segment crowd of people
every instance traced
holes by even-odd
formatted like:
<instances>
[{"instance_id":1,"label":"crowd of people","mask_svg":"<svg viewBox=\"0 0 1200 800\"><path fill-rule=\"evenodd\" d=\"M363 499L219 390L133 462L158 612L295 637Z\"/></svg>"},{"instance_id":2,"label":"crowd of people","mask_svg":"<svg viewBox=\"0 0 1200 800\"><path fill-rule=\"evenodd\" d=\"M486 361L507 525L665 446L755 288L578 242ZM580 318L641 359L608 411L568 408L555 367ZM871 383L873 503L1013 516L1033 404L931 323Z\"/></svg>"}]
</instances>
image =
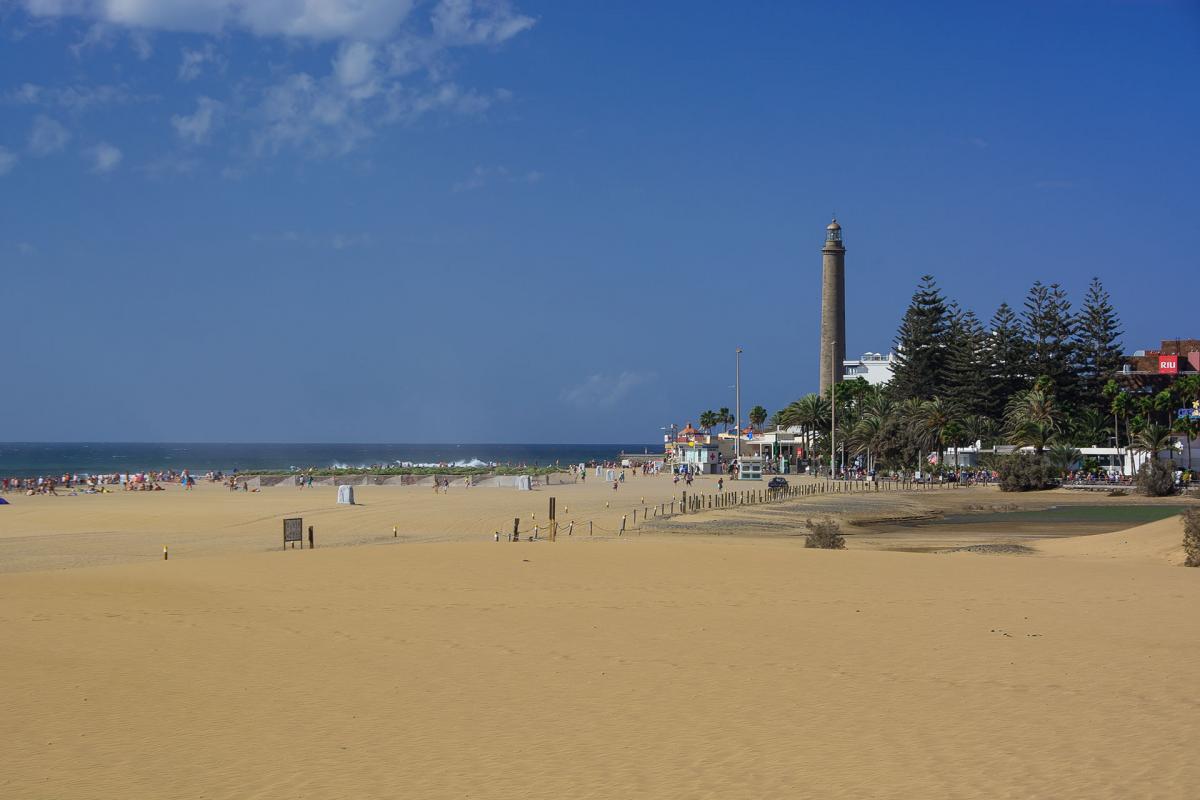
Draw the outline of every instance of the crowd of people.
<instances>
[{"instance_id":1,"label":"crowd of people","mask_svg":"<svg viewBox=\"0 0 1200 800\"><path fill-rule=\"evenodd\" d=\"M195 488L196 478L187 470L167 470L95 474L66 473L51 475L0 478L0 492L7 493L14 492L23 493L28 496L43 495L58 495L61 491L70 494L100 494L118 491L162 491L167 483L178 483L185 491ZM210 471L204 474L204 481L228 483L232 490L247 488L244 482L238 486L235 469L233 476L228 479L223 471Z\"/></svg>"}]
</instances>

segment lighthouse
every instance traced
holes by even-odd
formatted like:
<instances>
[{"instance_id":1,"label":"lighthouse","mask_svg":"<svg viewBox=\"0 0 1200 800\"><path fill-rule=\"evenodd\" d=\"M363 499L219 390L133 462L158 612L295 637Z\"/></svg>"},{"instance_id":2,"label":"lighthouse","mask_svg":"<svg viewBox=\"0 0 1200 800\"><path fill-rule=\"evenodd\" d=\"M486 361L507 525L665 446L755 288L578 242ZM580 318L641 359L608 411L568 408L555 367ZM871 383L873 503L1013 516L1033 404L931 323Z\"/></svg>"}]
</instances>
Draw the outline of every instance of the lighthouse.
<instances>
[{"instance_id":1,"label":"lighthouse","mask_svg":"<svg viewBox=\"0 0 1200 800\"><path fill-rule=\"evenodd\" d=\"M821 333L819 387L822 396L826 395L834 384L842 381L842 371L846 348L845 321L845 250L840 223L834 218L826 228L826 238L822 252L823 259L822 280Z\"/></svg>"}]
</instances>

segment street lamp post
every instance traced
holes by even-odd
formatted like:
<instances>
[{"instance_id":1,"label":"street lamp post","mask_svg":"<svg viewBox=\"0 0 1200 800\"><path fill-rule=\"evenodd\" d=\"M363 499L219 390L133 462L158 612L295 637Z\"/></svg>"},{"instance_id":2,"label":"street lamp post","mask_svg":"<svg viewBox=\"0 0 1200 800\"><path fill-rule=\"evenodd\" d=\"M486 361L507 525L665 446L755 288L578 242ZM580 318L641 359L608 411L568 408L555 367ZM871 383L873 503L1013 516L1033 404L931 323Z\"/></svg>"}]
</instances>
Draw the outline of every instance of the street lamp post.
<instances>
[{"instance_id":1,"label":"street lamp post","mask_svg":"<svg viewBox=\"0 0 1200 800\"><path fill-rule=\"evenodd\" d=\"M836 363L837 341L832 342L830 358L831 362L830 398L831 404L831 444L830 463L829 467L830 471L830 480L834 479L834 469L836 449L836 388L837 384L836 377Z\"/></svg>"},{"instance_id":2,"label":"street lamp post","mask_svg":"<svg viewBox=\"0 0 1200 800\"><path fill-rule=\"evenodd\" d=\"M740 357L743 351L739 346L736 350L735 361L735 414L736 418L735 427L735 457L740 463Z\"/></svg>"}]
</instances>

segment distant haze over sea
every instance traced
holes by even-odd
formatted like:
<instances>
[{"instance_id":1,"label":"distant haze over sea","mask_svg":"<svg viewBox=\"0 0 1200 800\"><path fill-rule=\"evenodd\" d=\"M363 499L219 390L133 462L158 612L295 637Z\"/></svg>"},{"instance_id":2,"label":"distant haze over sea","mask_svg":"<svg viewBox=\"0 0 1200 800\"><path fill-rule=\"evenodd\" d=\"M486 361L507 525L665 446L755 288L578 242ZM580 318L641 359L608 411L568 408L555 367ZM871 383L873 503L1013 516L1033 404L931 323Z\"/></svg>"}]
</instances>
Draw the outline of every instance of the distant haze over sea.
<instances>
[{"instance_id":1,"label":"distant haze over sea","mask_svg":"<svg viewBox=\"0 0 1200 800\"><path fill-rule=\"evenodd\" d=\"M216 444L194 443L105 443L0 443L0 475L15 476L51 475L72 472L95 474L144 470L189 469L196 473L212 470L277 470L402 464L480 466L495 464L549 465L557 462L565 465L584 461L613 459L621 452L661 452L661 446L642 444L394 444L238 443Z\"/></svg>"}]
</instances>

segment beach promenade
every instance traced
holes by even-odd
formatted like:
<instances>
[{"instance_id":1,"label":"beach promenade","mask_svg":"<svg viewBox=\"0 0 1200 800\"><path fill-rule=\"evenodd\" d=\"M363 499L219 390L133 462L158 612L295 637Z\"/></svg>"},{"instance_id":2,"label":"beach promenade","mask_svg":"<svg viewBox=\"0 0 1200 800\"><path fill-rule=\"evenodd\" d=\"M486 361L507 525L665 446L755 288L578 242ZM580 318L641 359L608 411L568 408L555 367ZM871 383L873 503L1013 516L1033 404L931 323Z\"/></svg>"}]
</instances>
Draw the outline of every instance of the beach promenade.
<instances>
[{"instance_id":1,"label":"beach promenade","mask_svg":"<svg viewBox=\"0 0 1200 800\"><path fill-rule=\"evenodd\" d=\"M1193 689L1200 658L1197 572L1170 566L1181 535L1177 518L1095 536L1035 543L1035 555L925 554L866 549L853 534L846 552L806 550L797 536L753 530L757 514L804 514L774 506L677 518L619 537L607 532L533 543L493 543L492 530L520 514L523 534L546 513L548 491L362 487L358 507L334 506L333 491L280 488L242 494L202 485L197 491L79 497L15 498L0 520L0 557L11 566L0 578L0 691L5 698L0 795L6 798L380 798L1191 797L1200 778L1200 721ZM636 478L614 491L601 481L555 488L559 519L617 519L617 506L678 493L668 478ZM913 513L942 504L947 510L1012 501L990 488L888 498L887 508ZM280 518L295 513L317 528L317 550L280 552ZM874 514L873 496L813 499L814 513Z\"/></svg>"}]
</instances>

